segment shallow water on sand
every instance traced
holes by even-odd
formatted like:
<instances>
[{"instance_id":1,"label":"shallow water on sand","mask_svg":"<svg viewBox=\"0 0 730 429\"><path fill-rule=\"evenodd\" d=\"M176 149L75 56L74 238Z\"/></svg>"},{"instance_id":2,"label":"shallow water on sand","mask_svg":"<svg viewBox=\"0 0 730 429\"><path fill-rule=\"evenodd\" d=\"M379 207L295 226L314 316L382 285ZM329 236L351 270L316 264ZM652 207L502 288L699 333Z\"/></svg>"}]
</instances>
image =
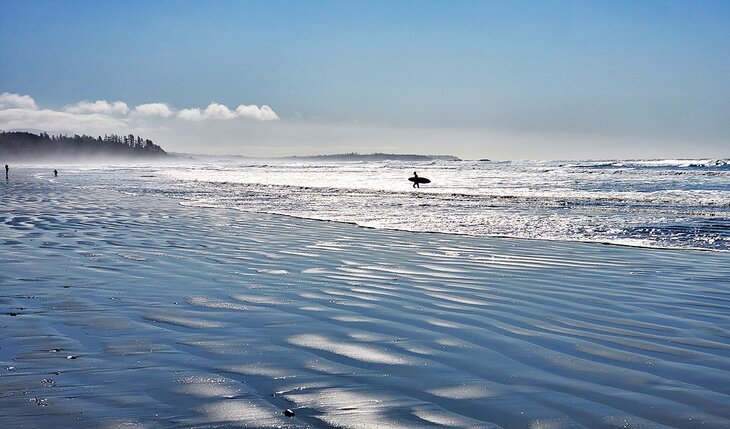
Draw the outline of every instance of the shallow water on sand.
<instances>
[{"instance_id":1,"label":"shallow water on sand","mask_svg":"<svg viewBox=\"0 0 730 429\"><path fill-rule=\"evenodd\" d=\"M0 186L5 211L0 214L0 328L0 427L418 427L589 428L730 427L730 258L723 252L674 251L589 244L369 230L350 225L227 210L179 206L175 200L76 187L22 173ZM294 418L282 415L284 409L294 410Z\"/></svg>"},{"instance_id":2,"label":"shallow water on sand","mask_svg":"<svg viewBox=\"0 0 730 429\"><path fill-rule=\"evenodd\" d=\"M488 236L609 243L636 246L678 249L730 250L730 162L726 160L576 161L539 161L485 162L475 161L383 162L260 161L237 158L192 160L166 166L89 168L65 171L63 180L90 186L178 198L197 206L232 208L244 211L282 214L304 218L347 222L373 228ZM414 190L407 179L414 170L431 179L431 183Z\"/></svg>"}]
</instances>

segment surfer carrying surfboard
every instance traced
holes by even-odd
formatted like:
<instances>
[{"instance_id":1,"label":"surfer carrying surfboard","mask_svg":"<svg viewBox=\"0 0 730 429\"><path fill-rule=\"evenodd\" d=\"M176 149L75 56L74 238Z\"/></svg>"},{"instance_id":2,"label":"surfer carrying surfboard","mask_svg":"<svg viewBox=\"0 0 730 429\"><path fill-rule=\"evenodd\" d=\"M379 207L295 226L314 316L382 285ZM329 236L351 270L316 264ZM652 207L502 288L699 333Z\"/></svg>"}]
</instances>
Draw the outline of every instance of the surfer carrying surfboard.
<instances>
[{"instance_id":1,"label":"surfer carrying surfboard","mask_svg":"<svg viewBox=\"0 0 730 429\"><path fill-rule=\"evenodd\" d=\"M420 177L418 176L416 172L413 172L414 176L407 179L412 182L413 182L413 188L420 188L420 184L423 183L430 183L430 180L426 178Z\"/></svg>"}]
</instances>

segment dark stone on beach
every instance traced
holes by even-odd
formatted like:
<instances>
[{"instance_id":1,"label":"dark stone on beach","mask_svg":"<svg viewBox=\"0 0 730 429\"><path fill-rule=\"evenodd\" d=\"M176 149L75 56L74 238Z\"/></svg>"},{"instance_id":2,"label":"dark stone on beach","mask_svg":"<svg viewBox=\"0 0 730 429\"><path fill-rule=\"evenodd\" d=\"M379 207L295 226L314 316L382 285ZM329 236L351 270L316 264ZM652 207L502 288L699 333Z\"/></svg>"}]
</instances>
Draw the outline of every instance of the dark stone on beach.
<instances>
[{"instance_id":1,"label":"dark stone on beach","mask_svg":"<svg viewBox=\"0 0 730 429\"><path fill-rule=\"evenodd\" d=\"M296 415L295 414L291 409L287 409L283 411L283 414L288 417L292 417Z\"/></svg>"},{"instance_id":2,"label":"dark stone on beach","mask_svg":"<svg viewBox=\"0 0 730 429\"><path fill-rule=\"evenodd\" d=\"M61 351L61 349L59 348L53 348L55 349L51 349L50 352L56 353Z\"/></svg>"},{"instance_id":3,"label":"dark stone on beach","mask_svg":"<svg viewBox=\"0 0 730 429\"><path fill-rule=\"evenodd\" d=\"M54 386L56 384L54 380L53 379L45 378L42 381L43 384L50 387Z\"/></svg>"},{"instance_id":4,"label":"dark stone on beach","mask_svg":"<svg viewBox=\"0 0 730 429\"><path fill-rule=\"evenodd\" d=\"M77 359L78 356L76 355L70 355L65 358L69 359Z\"/></svg>"},{"instance_id":5,"label":"dark stone on beach","mask_svg":"<svg viewBox=\"0 0 730 429\"><path fill-rule=\"evenodd\" d=\"M13 317L18 315L18 313L16 312L9 312L8 315L13 316Z\"/></svg>"},{"instance_id":6,"label":"dark stone on beach","mask_svg":"<svg viewBox=\"0 0 730 429\"><path fill-rule=\"evenodd\" d=\"M35 404L39 406L44 407L48 405L47 400L48 399L42 398L33 398L29 401L34 402L35 402Z\"/></svg>"}]
</instances>

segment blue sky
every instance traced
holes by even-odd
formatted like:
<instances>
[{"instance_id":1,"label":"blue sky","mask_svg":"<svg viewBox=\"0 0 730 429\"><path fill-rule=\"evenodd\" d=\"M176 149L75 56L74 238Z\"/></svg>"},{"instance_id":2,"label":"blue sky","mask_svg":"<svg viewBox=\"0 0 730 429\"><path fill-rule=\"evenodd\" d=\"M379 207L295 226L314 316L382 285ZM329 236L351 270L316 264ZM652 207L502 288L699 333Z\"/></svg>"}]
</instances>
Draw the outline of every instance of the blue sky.
<instances>
[{"instance_id":1,"label":"blue sky","mask_svg":"<svg viewBox=\"0 0 730 429\"><path fill-rule=\"evenodd\" d=\"M66 131L94 133L105 126L137 129L172 150L245 154L326 153L330 151L452 153L465 157L515 158L718 157L730 155L730 2L724 1L362 1L214 1L4 1L0 3L0 93L33 97L36 113L23 116L13 111L12 121L0 115L0 129L62 127ZM106 116L47 120L39 111L69 112L77 102L125 102L130 112L115 116L107 111L75 111ZM262 121L246 115L204 115L209 103L219 103L234 111L237 105L269 106L279 119ZM165 118L134 116L135 106L163 102L173 113ZM197 109L202 112L195 121L176 120L181 109Z\"/></svg>"}]
</instances>

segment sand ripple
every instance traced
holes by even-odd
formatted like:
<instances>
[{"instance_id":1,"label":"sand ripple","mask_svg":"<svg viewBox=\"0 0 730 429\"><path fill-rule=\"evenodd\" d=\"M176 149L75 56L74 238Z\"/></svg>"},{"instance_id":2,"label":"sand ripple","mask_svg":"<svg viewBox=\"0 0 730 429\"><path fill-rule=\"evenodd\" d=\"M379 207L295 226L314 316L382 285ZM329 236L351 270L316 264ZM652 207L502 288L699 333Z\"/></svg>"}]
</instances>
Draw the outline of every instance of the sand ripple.
<instances>
[{"instance_id":1,"label":"sand ripple","mask_svg":"<svg viewBox=\"0 0 730 429\"><path fill-rule=\"evenodd\" d=\"M0 190L7 213L0 214L0 427L151 427L540 428L730 428L730 258L724 253L656 250L570 243L491 239L361 229L351 225L185 206L138 191L135 196L36 180L21 169ZM285 409L295 410L295 418L282 416Z\"/></svg>"},{"instance_id":2,"label":"sand ripple","mask_svg":"<svg viewBox=\"0 0 730 429\"><path fill-rule=\"evenodd\" d=\"M364 345L333 340L319 335L311 334L304 334L290 337L287 341L291 344L306 348L325 351L343 356L360 361L374 363L380 363L394 365L407 365L413 362L402 357L397 354L384 351Z\"/></svg>"}]
</instances>

